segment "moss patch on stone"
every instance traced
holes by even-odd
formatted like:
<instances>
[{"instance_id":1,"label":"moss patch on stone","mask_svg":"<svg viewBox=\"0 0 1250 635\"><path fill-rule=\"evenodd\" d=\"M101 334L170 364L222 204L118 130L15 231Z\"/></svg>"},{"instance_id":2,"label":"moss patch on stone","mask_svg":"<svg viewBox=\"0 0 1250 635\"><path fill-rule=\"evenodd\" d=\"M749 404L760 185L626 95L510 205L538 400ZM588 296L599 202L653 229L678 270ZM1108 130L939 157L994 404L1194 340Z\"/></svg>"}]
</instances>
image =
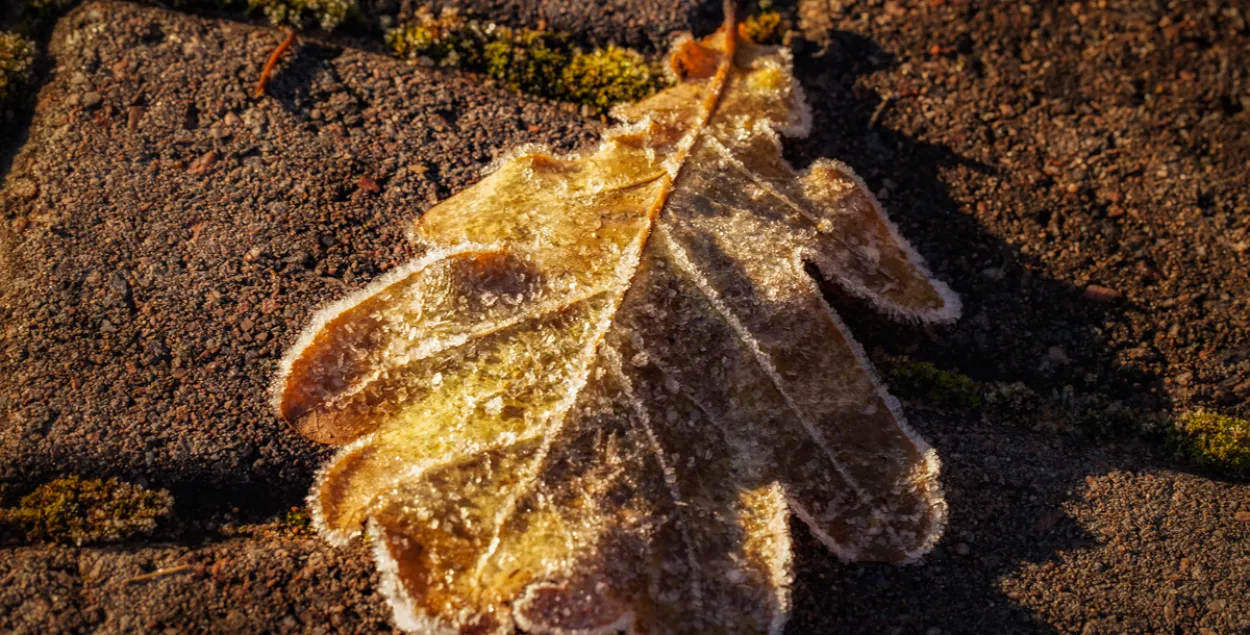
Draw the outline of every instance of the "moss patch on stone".
<instances>
[{"instance_id":1,"label":"moss patch on stone","mask_svg":"<svg viewBox=\"0 0 1250 635\"><path fill-rule=\"evenodd\" d=\"M1182 413L1174 422L1175 439L1178 449L1189 459L1202 466L1229 473L1242 478L1250 477L1250 421L1216 413L1202 409L1196 409Z\"/></svg>"},{"instance_id":2,"label":"moss patch on stone","mask_svg":"<svg viewBox=\"0 0 1250 635\"><path fill-rule=\"evenodd\" d=\"M32 78L36 48L33 41L15 32L0 32L0 102L4 102L18 94L21 90Z\"/></svg>"},{"instance_id":3,"label":"moss patch on stone","mask_svg":"<svg viewBox=\"0 0 1250 635\"><path fill-rule=\"evenodd\" d=\"M24 497L15 508L0 510L0 521L19 527L30 541L47 541L77 544L118 541L149 534L156 528L158 522L172 513L173 497L165 490L150 490L138 485L122 482L116 479L91 480L70 476L45 483Z\"/></svg>"},{"instance_id":4,"label":"moss patch on stone","mask_svg":"<svg viewBox=\"0 0 1250 635\"><path fill-rule=\"evenodd\" d=\"M455 11L445 11L437 17L427 10L419 10L411 21L386 33L386 43L397 56L491 76L515 90L553 99L576 103L598 112L605 112L614 104L644 98L666 85L665 76L656 66L637 52L612 46L585 52L572 45L568 34L528 29L514 29L467 18Z\"/></svg>"},{"instance_id":5,"label":"moss patch on stone","mask_svg":"<svg viewBox=\"0 0 1250 635\"><path fill-rule=\"evenodd\" d=\"M1153 436L1152 418L1147 413L1128 407L1124 403L1101 394L1076 394L1065 394L1062 401L1068 425L1092 439L1103 439L1128 435Z\"/></svg>"},{"instance_id":6,"label":"moss patch on stone","mask_svg":"<svg viewBox=\"0 0 1250 635\"><path fill-rule=\"evenodd\" d=\"M274 26L289 26L299 30L315 24L325 31L332 31L346 21L348 17L359 12L358 0L247 0L248 9L261 11Z\"/></svg>"},{"instance_id":7,"label":"moss patch on stone","mask_svg":"<svg viewBox=\"0 0 1250 635\"><path fill-rule=\"evenodd\" d=\"M782 43L786 32L789 28L788 22L780 12L769 7L761 6L760 10L744 19L739 28L740 33L752 41L760 44L775 45Z\"/></svg>"},{"instance_id":8,"label":"moss patch on stone","mask_svg":"<svg viewBox=\"0 0 1250 635\"><path fill-rule=\"evenodd\" d=\"M981 393L983 404L989 412L994 414L994 420L1004 420L1015 423L1029 420L1036 416L1044 408L1043 399L1037 393L1022 382L991 382Z\"/></svg>"},{"instance_id":9,"label":"moss patch on stone","mask_svg":"<svg viewBox=\"0 0 1250 635\"><path fill-rule=\"evenodd\" d=\"M399 27L391 29L385 35L386 44L396 56L412 59L426 58L432 62L452 66L472 66L481 64L481 53L488 35L482 31L482 25L476 21L467 19L457 12L448 10L436 17L424 6L417 10L413 19Z\"/></svg>"},{"instance_id":10,"label":"moss patch on stone","mask_svg":"<svg viewBox=\"0 0 1250 635\"><path fill-rule=\"evenodd\" d=\"M930 363L913 361L895 357L879 360L890 391L900 397L924 402L935 405L959 408L973 408L981 406L984 400L975 381L966 376L956 372L943 370Z\"/></svg>"},{"instance_id":11,"label":"moss patch on stone","mask_svg":"<svg viewBox=\"0 0 1250 635\"><path fill-rule=\"evenodd\" d=\"M609 46L587 53L576 53L562 72L562 82L567 100L605 111L616 103L637 101L655 92L662 83L656 72L642 55L632 50Z\"/></svg>"},{"instance_id":12,"label":"moss patch on stone","mask_svg":"<svg viewBox=\"0 0 1250 635\"><path fill-rule=\"evenodd\" d=\"M295 531L303 531L308 530L311 526L311 516L306 508L297 506L293 506L278 516L278 523L285 528Z\"/></svg>"},{"instance_id":13,"label":"moss patch on stone","mask_svg":"<svg viewBox=\"0 0 1250 635\"><path fill-rule=\"evenodd\" d=\"M543 32L528 30L518 30L505 37L496 38L486 43L482 55L484 73L499 80L511 89L550 98L560 98L565 91L561 83L562 70L569 64L569 54L556 37Z\"/></svg>"}]
</instances>

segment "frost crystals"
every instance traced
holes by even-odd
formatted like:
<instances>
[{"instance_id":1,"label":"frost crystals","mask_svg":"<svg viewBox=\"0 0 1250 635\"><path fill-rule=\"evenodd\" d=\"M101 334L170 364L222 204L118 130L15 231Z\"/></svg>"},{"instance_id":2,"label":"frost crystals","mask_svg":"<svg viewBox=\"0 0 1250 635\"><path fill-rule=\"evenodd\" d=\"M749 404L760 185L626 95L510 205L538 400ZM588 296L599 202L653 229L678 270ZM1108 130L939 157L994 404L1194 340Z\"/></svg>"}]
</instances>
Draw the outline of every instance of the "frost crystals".
<instances>
[{"instance_id":1,"label":"frost crystals","mask_svg":"<svg viewBox=\"0 0 1250 635\"><path fill-rule=\"evenodd\" d=\"M778 134L805 135L808 114L785 51L756 45L738 35L731 18L721 31L701 41L684 40L669 59L682 82L617 114L624 124L607 132L597 150L560 158L530 149L513 155L482 181L427 212L415 227L429 254L322 312L286 357L277 387L278 411L310 439L346 446L321 474L310 497L317 526L329 540L342 543L367 529L399 627L418 633L747 633L780 633L788 613L791 557L787 520L792 512L842 559L909 562L929 551L946 516L934 450L909 430L846 329L804 270L805 263L894 318L935 323L955 319L959 303L898 234L861 181L843 164L825 160L798 174L781 158Z\"/></svg>"}]
</instances>

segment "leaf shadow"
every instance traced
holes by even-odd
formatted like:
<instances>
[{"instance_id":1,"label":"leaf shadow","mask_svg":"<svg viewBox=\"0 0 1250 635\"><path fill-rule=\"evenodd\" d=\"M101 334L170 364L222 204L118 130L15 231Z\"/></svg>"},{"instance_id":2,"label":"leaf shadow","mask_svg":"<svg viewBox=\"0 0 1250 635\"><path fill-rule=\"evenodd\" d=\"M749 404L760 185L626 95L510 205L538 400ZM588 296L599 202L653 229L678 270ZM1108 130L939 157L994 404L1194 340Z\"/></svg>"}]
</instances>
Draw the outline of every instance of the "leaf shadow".
<instances>
[{"instance_id":1,"label":"leaf shadow","mask_svg":"<svg viewBox=\"0 0 1250 635\"><path fill-rule=\"evenodd\" d=\"M1168 407L1159 379L1122 367L1098 336L1098 328L1132 308L1123 303L1098 303L1082 297L1083 289L1038 274L1040 258L1024 253L980 223L951 185L1003 176L997 168L881 124L897 96L884 96L865 86L867 77L898 65L893 56L864 35L835 31L823 56L796 55L796 73L813 108L813 132L807 139L787 141L787 156L798 168L822 156L833 156L853 167L875 191L888 190L882 202L903 236L925 257L936 277L950 283L964 301L964 315L958 323L941 329L889 323L863 304L827 284L823 286L828 299L866 349L906 355L986 381L1023 382L1048 400L1071 394L1073 386L1141 410L1160 410ZM908 419L937 449L944 462L943 479L950 507L950 523L942 541L920 566L897 567L872 563L841 564L800 526L796 527L797 571L794 614L787 633L860 632L864 633L965 632L1053 633L1058 631L1005 591L1003 581L1023 566L1052 564L1065 552L1093 547L1099 540L1064 511L1089 477L1115 470L1148 468L1162 461L1093 444L1082 435L1035 431L1001 421L976 408L948 409L905 403Z\"/></svg>"}]
</instances>

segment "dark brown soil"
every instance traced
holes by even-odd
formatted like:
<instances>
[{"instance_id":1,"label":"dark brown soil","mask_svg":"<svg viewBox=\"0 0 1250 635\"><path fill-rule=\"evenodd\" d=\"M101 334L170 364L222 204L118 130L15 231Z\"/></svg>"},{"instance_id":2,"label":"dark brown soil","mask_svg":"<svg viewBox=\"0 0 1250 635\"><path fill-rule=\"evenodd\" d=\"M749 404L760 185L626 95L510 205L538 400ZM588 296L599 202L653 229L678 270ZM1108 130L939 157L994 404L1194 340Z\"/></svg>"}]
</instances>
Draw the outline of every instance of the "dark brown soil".
<instances>
[{"instance_id":1,"label":"dark brown soil","mask_svg":"<svg viewBox=\"0 0 1250 635\"><path fill-rule=\"evenodd\" d=\"M800 46L797 69L817 115L814 135L787 147L796 164L831 155L853 165L881 195L903 232L965 299L965 319L943 331L881 324L834 296L870 349L927 360L986 382L1022 381L1058 412L1092 401L1125 405L1128 418L1044 418L909 402L911 417L942 453L953 520L946 538L922 566L841 565L796 526L800 553L791 633L1250 633L1250 524L1234 517L1250 508L1250 486L1177 464L1159 441L1158 427L1176 413L1197 405L1250 416L1250 203L1243 172L1250 155L1250 11L1238 3L1002 3L990 1L862 2L827 0L802 6L813 41ZM408 258L404 224L434 202L470 184L488 161L519 142L569 148L593 141L602 125L564 106L509 92L480 77L415 67L338 43L305 40L281 64L266 99L249 97L257 70L281 36L272 29L113 2L83 5L59 22L49 42L52 60L33 114L0 143L13 152L0 195L0 504L60 475L114 476L174 491L178 518L150 540L83 548L32 544L0 532L0 632L377 632L390 626L364 549L334 550L309 533L269 519L300 502L327 449L303 440L271 415L266 392L278 358L314 309ZM615 11L573 0L545 5L485 1L473 7L574 31L584 38L654 46L676 28L707 28L719 2L618 2ZM128 581L134 575L188 564L155 580Z\"/></svg>"}]
</instances>

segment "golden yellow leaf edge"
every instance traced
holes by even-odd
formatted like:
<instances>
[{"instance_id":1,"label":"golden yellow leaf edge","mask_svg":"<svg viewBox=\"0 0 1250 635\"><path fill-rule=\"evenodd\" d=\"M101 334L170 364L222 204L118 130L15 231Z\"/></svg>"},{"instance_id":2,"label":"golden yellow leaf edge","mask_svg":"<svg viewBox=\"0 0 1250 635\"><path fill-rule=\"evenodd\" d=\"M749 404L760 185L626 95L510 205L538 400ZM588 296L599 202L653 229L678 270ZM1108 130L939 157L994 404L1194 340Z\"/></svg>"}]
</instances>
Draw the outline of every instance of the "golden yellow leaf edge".
<instances>
[{"instance_id":1,"label":"golden yellow leaf edge","mask_svg":"<svg viewBox=\"0 0 1250 635\"><path fill-rule=\"evenodd\" d=\"M590 632L781 632L789 611L790 553L788 518L792 510L838 557L907 562L930 550L946 520L935 452L906 425L859 348L802 267L811 261L829 278L895 318L941 322L957 318L959 300L926 269L849 167L821 160L799 175L781 157L778 133L803 136L811 124L786 51L754 45L740 37L729 14L724 29L701 41L680 41L670 59L682 83L616 113L622 121L593 152L557 158L533 148L517 149L480 182L427 212L415 228L428 253L319 313L283 361L275 396L277 410L310 439L346 445L318 476L309 503L320 532L334 544L348 541L367 525L398 626L425 633Z\"/></svg>"}]
</instances>

